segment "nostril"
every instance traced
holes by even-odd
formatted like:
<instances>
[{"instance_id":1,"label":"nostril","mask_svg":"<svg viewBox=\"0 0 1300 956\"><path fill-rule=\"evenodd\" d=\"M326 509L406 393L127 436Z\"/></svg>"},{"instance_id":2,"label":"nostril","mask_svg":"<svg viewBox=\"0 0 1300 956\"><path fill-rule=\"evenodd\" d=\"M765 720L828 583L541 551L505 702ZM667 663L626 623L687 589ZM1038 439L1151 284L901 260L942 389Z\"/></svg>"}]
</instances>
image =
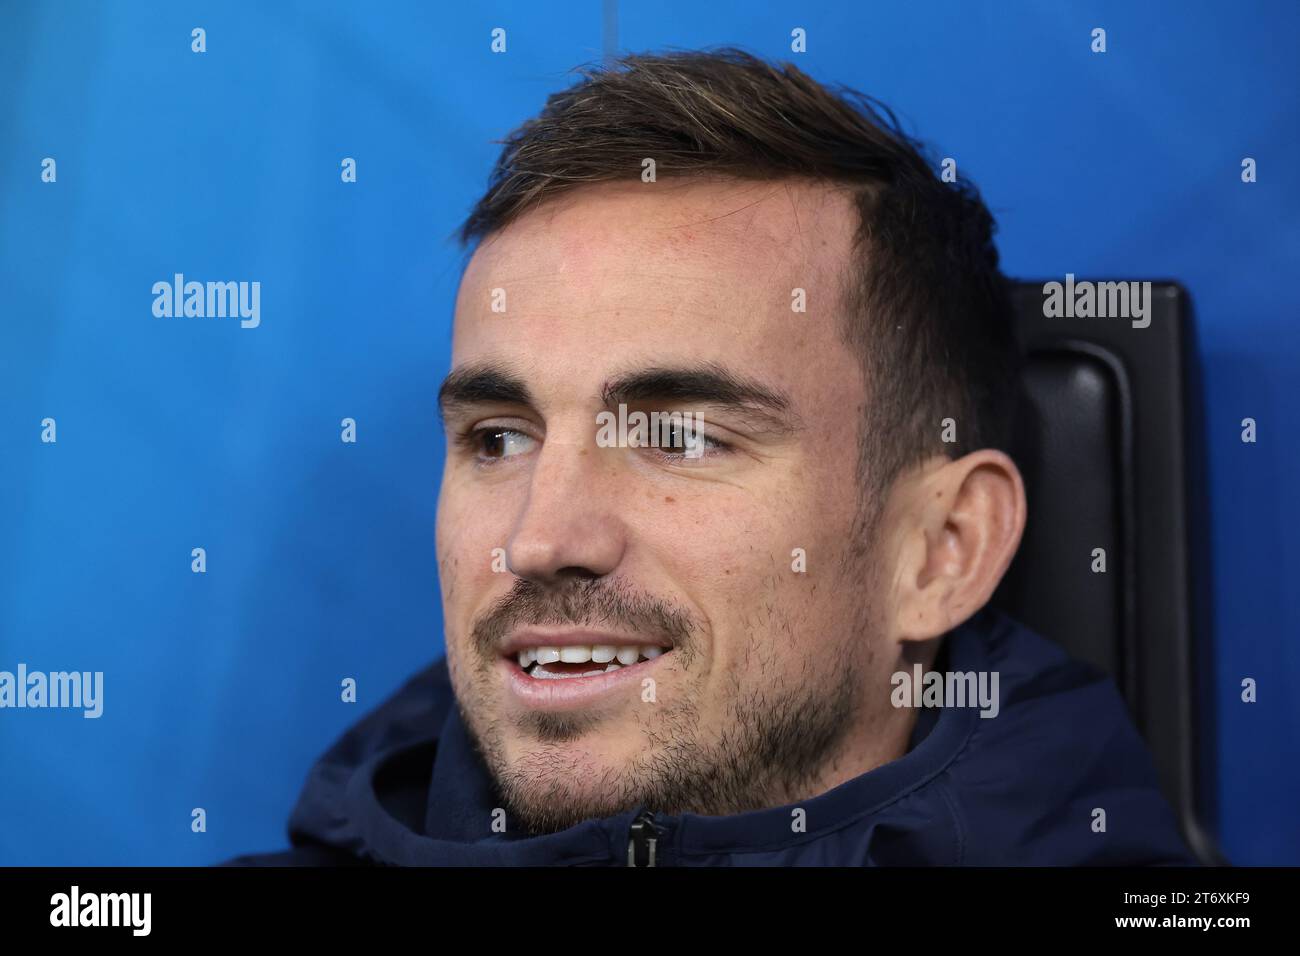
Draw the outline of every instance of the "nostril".
<instances>
[{"instance_id":1,"label":"nostril","mask_svg":"<svg viewBox=\"0 0 1300 956\"><path fill-rule=\"evenodd\" d=\"M556 577L574 580L589 581L593 581L603 576L598 573L584 567L576 566L567 566L560 569L556 572Z\"/></svg>"}]
</instances>

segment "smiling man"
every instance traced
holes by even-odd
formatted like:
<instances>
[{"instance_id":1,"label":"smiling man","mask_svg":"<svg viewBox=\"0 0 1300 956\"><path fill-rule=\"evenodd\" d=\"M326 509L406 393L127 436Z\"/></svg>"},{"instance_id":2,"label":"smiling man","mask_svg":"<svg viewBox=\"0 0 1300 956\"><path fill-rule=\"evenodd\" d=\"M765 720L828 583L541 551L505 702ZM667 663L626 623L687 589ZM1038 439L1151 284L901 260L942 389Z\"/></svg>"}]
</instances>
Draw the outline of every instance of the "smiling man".
<instances>
[{"instance_id":1,"label":"smiling man","mask_svg":"<svg viewBox=\"0 0 1300 956\"><path fill-rule=\"evenodd\" d=\"M475 246L457 295L452 364L439 398L449 441L436 527L447 655L352 729L315 767L291 822L292 851L242 862L454 864L1133 864L1190 862L1145 752L1110 681L1069 661L1051 643L986 607L1020 542L1027 509L1021 476L1006 450L1014 409L1017 351L989 213L972 187L941 182L890 116L862 96L832 92L795 69L724 51L629 58L587 74L512 136L461 235ZM602 421L671 417L662 440L602 440Z\"/></svg>"},{"instance_id":2,"label":"smiling man","mask_svg":"<svg viewBox=\"0 0 1300 956\"><path fill-rule=\"evenodd\" d=\"M643 184L638 180L591 186L520 217L478 251L465 276L458 304L452 373L441 394L451 445L440 502L439 539L451 678L468 725L522 825L549 830L644 803L672 812L736 813L811 797L903 753L912 715L889 706L889 677L897 661L875 641L889 600L859 544L868 527L855 449L865 393L862 370L838 340L839 265L852 253L853 204L843 192L796 182ZM696 413L705 421L702 455L661 447L599 447L594 434L598 414L619 408ZM979 532L990 586L1012 552L1022 516L1013 467L994 452L972 461L971 489L997 529ZM825 309L791 313L791 290L798 286ZM489 309L493 287L507 289L508 312L498 316ZM493 574L488 557L503 546L510 575ZM972 612L988 595L952 595ZM791 570L796 548L808 554L808 572Z\"/></svg>"}]
</instances>

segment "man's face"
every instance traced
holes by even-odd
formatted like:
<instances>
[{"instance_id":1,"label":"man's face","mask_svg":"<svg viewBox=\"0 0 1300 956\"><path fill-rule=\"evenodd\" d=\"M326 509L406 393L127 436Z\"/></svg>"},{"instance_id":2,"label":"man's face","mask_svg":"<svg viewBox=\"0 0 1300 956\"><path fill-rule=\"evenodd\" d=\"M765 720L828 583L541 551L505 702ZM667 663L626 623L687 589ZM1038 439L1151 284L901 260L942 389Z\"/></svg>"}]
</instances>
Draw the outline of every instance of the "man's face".
<instances>
[{"instance_id":1,"label":"man's face","mask_svg":"<svg viewBox=\"0 0 1300 956\"><path fill-rule=\"evenodd\" d=\"M451 677L465 720L516 819L532 830L554 829L644 803L663 812L733 813L812 796L898 754L901 715L888 706L888 677L896 661L879 612L888 578L849 532L864 502L855 466L867 394L858 364L840 339L842 277L857 219L847 196L805 183L633 183L586 187L527 213L482 245L466 270L457 301L451 378L443 396L449 446L438 511L438 553ZM703 421L703 454L687 456L678 430L668 447L629 447L598 440L600 412L619 411L696 413Z\"/></svg>"}]
</instances>

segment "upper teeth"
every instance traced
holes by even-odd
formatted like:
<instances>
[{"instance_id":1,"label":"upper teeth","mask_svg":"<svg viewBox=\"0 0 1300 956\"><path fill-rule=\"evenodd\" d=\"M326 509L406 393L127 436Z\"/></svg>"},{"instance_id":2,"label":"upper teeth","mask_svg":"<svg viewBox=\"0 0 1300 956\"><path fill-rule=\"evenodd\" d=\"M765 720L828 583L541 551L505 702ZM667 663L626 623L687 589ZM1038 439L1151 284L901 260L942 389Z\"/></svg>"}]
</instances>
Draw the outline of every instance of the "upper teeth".
<instances>
[{"instance_id":1,"label":"upper teeth","mask_svg":"<svg viewBox=\"0 0 1300 956\"><path fill-rule=\"evenodd\" d=\"M517 651L518 666L525 669L536 663L544 665L558 662L569 663L581 663L592 662L600 664L607 664L616 660L621 665L632 665L642 658L651 660L662 654L665 649L656 645L618 647L610 645L570 645L566 646L543 646Z\"/></svg>"}]
</instances>

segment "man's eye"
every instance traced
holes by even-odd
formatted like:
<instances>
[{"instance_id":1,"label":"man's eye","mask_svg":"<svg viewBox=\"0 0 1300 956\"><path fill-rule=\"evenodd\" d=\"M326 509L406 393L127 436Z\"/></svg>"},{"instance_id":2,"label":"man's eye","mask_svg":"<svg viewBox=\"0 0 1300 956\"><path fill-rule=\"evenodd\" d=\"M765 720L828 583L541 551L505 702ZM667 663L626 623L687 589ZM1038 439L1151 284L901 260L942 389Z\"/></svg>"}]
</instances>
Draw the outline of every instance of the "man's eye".
<instances>
[{"instance_id":1,"label":"man's eye","mask_svg":"<svg viewBox=\"0 0 1300 956\"><path fill-rule=\"evenodd\" d=\"M660 443L661 450L671 453L674 457L702 457L710 452L728 449L725 443L711 437L698 428L689 428L680 423L674 422L667 429Z\"/></svg>"},{"instance_id":2,"label":"man's eye","mask_svg":"<svg viewBox=\"0 0 1300 956\"><path fill-rule=\"evenodd\" d=\"M533 438L517 430L496 427L476 430L470 436L470 446L480 458L492 460L505 458L529 451L532 446Z\"/></svg>"},{"instance_id":3,"label":"man's eye","mask_svg":"<svg viewBox=\"0 0 1300 956\"><path fill-rule=\"evenodd\" d=\"M666 447L676 450L685 450L687 446L687 433L685 428L680 424L674 423L668 427L668 441ZM703 435L699 435L698 438L702 439Z\"/></svg>"}]
</instances>

